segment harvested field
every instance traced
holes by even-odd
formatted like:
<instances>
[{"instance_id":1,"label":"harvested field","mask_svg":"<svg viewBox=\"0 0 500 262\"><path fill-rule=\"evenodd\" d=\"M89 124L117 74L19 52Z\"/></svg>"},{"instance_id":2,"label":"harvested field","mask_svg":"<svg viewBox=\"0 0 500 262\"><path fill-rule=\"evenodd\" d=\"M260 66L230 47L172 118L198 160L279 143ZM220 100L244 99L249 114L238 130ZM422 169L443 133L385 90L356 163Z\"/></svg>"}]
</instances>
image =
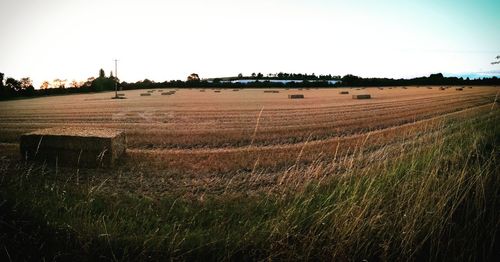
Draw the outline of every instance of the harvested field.
<instances>
[{"instance_id":1,"label":"harvested field","mask_svg":"<svg viewBox=\"0 0 500 262\"><path fill-rule=\"evenodd\" d=\"M262 89L242 89L238 92L221 92L219 88L200 93L200 89L185 89L168 98L157 94L147 97L140 96L145 90L124 91L127 100L110 99L111 93L82 94L7 101L0 102L0 188L0 221L5 254L13 256L12 261L46 258L119 261L170 260L238 260L247 256L256 260L417 260L429 257L440 262L453 254L465 260L491 261L496 250L491 244L498 232L498 198L500 191L498 148L500 109L498 105L499 87L479 87L462 92L412 87L384 89L365 87L363 91L349 90L353 95L370 94L376 99L353 100L351 96L339 95L339 89L312 89L306 92L307 99L292 100L287 97L300 92L280 89L279 95L264 93ZM77 158L77 165L65 167L52 162L29 161L39 153L49 156ZM96 152L110 152L110 167L84 168L81 161L94 161ZM166 89L159 93L171 93L174 89ZM20 135L34 131L27 138Z\"/></svg>"},{"instance_id":2,"label":"harvested field","mask_svg":"<svg viewBox=\"0 0 500 262\"><path fill-rule=\"evenodd\" d=\"M241 92L203 93L203 89L184 90L176 94L174 99L164 100L160 95L143 98L140 90L124 91L129 100L108 100L109 93L71 95L63 97L49 97L24 100L0 102L0 147L3 154L18 155L18 142L21 134L44 128L55 127L85 127L121 129L127 134L128 149L122 172L147 170L144 179L152 184L145 192L152 195L177 191L197 192L203 188L204 192L216 192L226 186L223 182L236 175L233 181L244 178L246 174L259 171L267 173L258 184L248 187L248 191L259 191L273 186L273 176L298 162L303 166L318 160L318 155L327 160L333 154L347 154L370 134L370 139L366 145L371 150L398 143L401 136L412 137L431 136L439 130L440 117L445 115L459 118L473 111L489 111L499 89L492 87L475 88L467 92L442 92L437 89L420 89L412 87L405 89L380 90L376 88L365 88L377 99L355 100L347 96L340 96L338 89L318 89L308 91L308 99L293 101L285 95L294 95L294 90L280 90L285 96L270 96L260 90L245 90ZM136 190L134 174L116 183L115 187ZM239 190L236 182L234 189L231 185L228 190ZM159 183L167 178L169 183Z\"/></svg>"}]
</instances>

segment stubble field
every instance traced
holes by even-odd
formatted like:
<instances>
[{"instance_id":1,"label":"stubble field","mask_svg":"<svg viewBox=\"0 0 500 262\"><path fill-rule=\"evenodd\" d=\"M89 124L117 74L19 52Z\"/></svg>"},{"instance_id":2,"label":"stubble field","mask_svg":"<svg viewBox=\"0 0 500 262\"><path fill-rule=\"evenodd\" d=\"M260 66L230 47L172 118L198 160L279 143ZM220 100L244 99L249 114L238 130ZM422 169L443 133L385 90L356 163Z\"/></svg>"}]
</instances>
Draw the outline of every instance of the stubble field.
<instances>
[{"instance_id":1,"label":"stubble field","mask_svg":"<svg viewBox=\"0 0 500 262\"><path fill-rule=\"evenodd\" d=\"M114 190L140 191L153 197L174 192L199 193L218 193L229 190L248 192L274 189L284 172L292 167L303 166L313 163L335 163L345 165L346 157L352 156L354 151L362 149L365 153L364 162L382 155L390 157L391 147L397 151L409 141L429 142L442 131L443 120L450 118L465 118L475 113L488 112L499 89L494 87L475 87L457 91L452 87L443 91L435 87L418 87L357 88L282 90L277 93L269 93L259 89L224 90L198 89L183 89L167 96L160 93L174 90L154 90L151 96L140 96L145 90L123 91L127 99L111 100L112 93L72 95L4 102L0 103L0 145L8 152L16 155L19 136L23 133L42 128L61 126L85 127L105 127L126 131L128 143L127 156L111 176L103 176ZM352 99L352 94L372 94L373 99L363 100ZM288 99L288 94L304 94L306 99ZM92 174L110 170L90 170ZM94 183L100 183L102 179L95 179ZM348 91L347 96L339 91Z\"/></svg>"},{"instance_id":2,"label":"stubble field","mask_svg":"<svg viewBox=\"0 0 500 262\"><path fill-rule=\"evenodd\" d=\"M146 90L122 91L127 99L110 99L115 93L80 94L0 102L0 242L9 258L25 260L79 259L84 260L232 260L438 260L491 260L498 256L500 188L499 164L500 110L498 106L499 87L467 87L458 92L453 86L440 91L439 86L414 87L303 89L278 90L272 93L259 89L205 89L153 90L150 96L141 96ZM116 167L92 169L26 162L20 159L18 141L21 134L38 129L57 126L88 127L106 127L125 131L128 141L128 150ZM372 99L362 100L352 99L352 94L372 94ZM288 99L288 94L304 94L305 99ZM160 95L168 91L177 91L170 95Z\"/></svg>"}]
</instances>

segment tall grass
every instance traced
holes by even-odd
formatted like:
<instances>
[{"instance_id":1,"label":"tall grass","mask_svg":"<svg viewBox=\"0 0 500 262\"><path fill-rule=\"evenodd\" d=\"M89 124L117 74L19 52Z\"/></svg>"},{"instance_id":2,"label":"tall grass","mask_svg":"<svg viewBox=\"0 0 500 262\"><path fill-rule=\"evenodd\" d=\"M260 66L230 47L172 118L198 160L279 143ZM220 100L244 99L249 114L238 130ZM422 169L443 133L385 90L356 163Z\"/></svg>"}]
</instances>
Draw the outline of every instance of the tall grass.
<instances>
[{"instance_id":1,"label":"tall grass","mask_svg":"<svg viewBox=\"0 0 500 262\"><path fill-rule=\"evenodd\" d=\"M0 184L1 234L0 253L10 259L109 260L141 260L169 258L192 260L261 260L265 259L288 260L418 260L441 261L445 260L474 261L494 260L499 255L500 197L499 155L500 135L500 115L498 109L492 109L491 113L474 117L467 120L445 122L441 135L435 136L431 146L420 144L416 141L407 141L398 154L372 162L368 165L356 165L365 155L361 144L346 158L351 164L340 172L332 164L316 162L308 166L294 166L277 179L283 189L249 197L244 194L227 194L206 197L202 200L191 200L178 196L167 196L157 200L147 198L139 194L125 193L108 194L85 179L79 179L78 186L48 167L26 163L18 164L2 158Z\"/></svg>"}]
</instances>

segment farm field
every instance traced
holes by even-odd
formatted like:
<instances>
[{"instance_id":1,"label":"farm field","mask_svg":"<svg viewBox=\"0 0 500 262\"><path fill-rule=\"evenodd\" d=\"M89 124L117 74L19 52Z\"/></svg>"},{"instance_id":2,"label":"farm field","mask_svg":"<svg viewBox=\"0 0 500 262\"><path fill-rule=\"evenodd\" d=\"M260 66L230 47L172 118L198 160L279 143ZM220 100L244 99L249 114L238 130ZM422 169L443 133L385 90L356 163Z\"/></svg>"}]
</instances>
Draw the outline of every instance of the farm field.
<instances>
[{"instance_id":1,"label":"farm field","mask_svg":"<svg viewBox=\"0 0 500 262\"><path fill-rule=\"evenodd\" d=\"M425 87L404 89L400 87L390 87L383 90L376 88L281 90L277 93L267 93L260 89L222 90L219 94L209 89L202 93L199 89L178 90L174 95L162 96L160 91L152 92L152 96L139 96L147 90L124 91L127 100L111 100L112 93L86 94L4 102L0 103L0 143L5 150L18 154L17 143L21 134L42 128L62 126L84 127L106 127L125 131L128 139L128 153L118 173L134 173L121 176L127 179L117 182L127 190L136 190L138 185L130 185L128 178L137 175L136 169L147 170L141 180L150 186L140 187L153 197L159 194L167 194L174 190L182 192L218 192L222 189L240 191L237 181L246 185L249 173L268 173L257 187L250 190L270 190L276 183L276 175L295 165L305 165L315 162L329 161L349 155L363 144L363 150L376 155L379 148L386 150L392 145L398 147L406 141L417 139L426 141L439 134L444 119L466 117L474 112L489 111L499 89L492 87L478 87L457 91L453 87L446 90ZM374 98L366 100L354 100L350 95L369 93ZM286 95L296 93L305 94L305 99L291 100ZM235 188L227 187L227 179L232 179ZM338 94L346 89L348 95ZM111 182L115 191L118 184Z\"/></svg>"},{"instance_id":2,"label":"farm field","mask_svg":"<svg viewBox=\"0 0 500 262\"><path fill-rule=\"evenodd\" d=\"M408 256L414 259L430 251L437 260L447 254L425 249L436 241L447 241L450 250L461 250L461 244L452 241L472 237L468 235L453 236L442 228L462 207L465 195L481 192L498 193L498 148L494 141L498 140L500 113L498 105L499 87L466 87L460 92L451 87L441 91L438 86L382 88L279 89L272 93L259 89L202 89L168 89L150 91L151 96L141 96L146 90L121 91L127 99L111 99L113 92L57 96L0 102L0 154L2 178L0 183L19 206L28 210L27 216L50 221L59 230L68 229L76 243L86 243L82 252L79 245L63 247L68 252L93 257L92 248L124 260L175 256L181 259L199 259L209 252L214 260L244 257L288 259L312 258L363 259L368 253L371 258L399 259ZM21 134L43 128L69 126L78 128L103 127L126 131L128 147L126 154L114 168L89 169L77 167L61 167L20 161L18 140ZM486 210L485 205L496 205L498 200L486 203L471 196L473 209ZM494 213L478 212L489 219L487 224L498 230ZM491 235L479 233L473 237L493 240L496 230ZM370 94L372 99L352 99L354 94ZM305 99L288 99L289 94L303 94ZM490 257L493 250L474 249ZM365 249L355 249L361 241ZM170 95L160 95L168 91L176 91ZM454 206L448 210L445 201ZM412 202L420 198L418 207ZM468 232L475 232L476 228L467 228Z\"/></svg>"}]
</instances>

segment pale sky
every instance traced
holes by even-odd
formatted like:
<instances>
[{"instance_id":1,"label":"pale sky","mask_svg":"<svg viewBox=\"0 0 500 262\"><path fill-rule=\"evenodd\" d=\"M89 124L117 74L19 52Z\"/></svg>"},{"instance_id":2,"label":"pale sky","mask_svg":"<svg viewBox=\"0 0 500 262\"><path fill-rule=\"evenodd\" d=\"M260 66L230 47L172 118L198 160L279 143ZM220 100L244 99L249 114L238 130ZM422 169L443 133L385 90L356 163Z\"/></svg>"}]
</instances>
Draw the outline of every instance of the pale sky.
<instances>
[{"instance_id":1,"label":"pale sky","mask_svg":"<svg viewBox=\"0 0 500 262\"><path fill-rule=\"evenodd\" d=\"M101 67L108 73L115 68L112 59L118 58L118 76L123 81L133 82L147 78L156 81L185 79L188 74L195 72L204 78L261 72L265 74L279 72L345 75L349 73L366 77L416 77L438 72L456 74L489 72L500 77L500 66L490 64L500 52L500 1L486 0L455 1L451 0L423 0L419 1L387 0L369 1L283 0L163 0L0 0L0 71L14 78L31 77L37 88L42 81L55 79L82 80L96 75Z\"/></svg>"}]
</instances>

